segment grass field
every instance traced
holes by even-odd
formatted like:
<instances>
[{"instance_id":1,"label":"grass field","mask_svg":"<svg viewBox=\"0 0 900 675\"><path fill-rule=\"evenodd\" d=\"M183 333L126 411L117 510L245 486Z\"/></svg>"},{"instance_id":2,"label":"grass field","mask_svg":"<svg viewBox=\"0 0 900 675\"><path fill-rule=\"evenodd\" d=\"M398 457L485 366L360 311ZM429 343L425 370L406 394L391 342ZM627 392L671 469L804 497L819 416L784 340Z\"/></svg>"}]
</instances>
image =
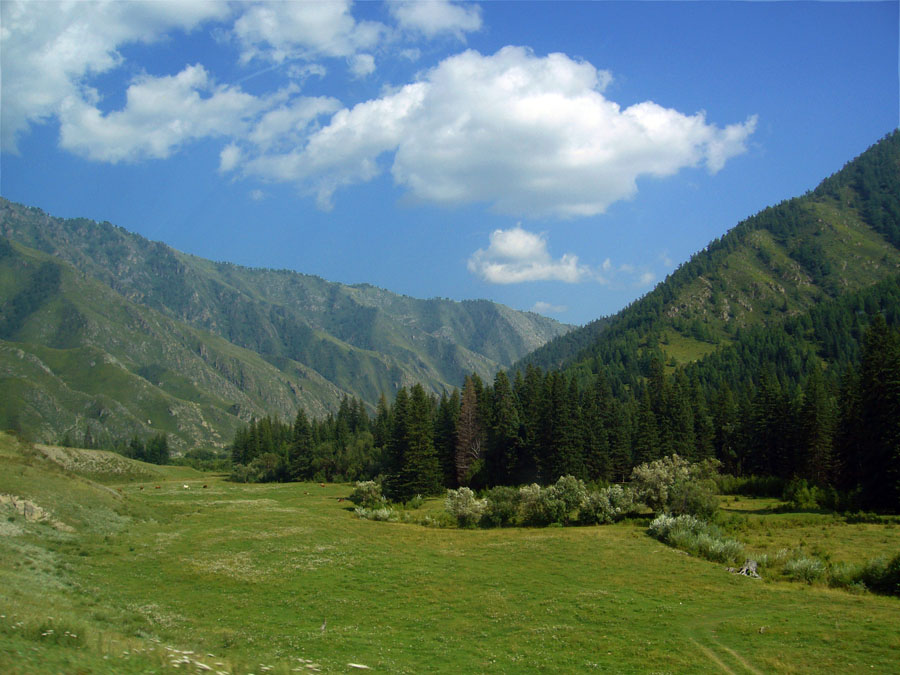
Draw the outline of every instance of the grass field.
<instances>
[{"instance_id":1,"label":"grass field","mask_svg":"<svg viewBox=\"0 0 900 675\"><path fill-rule=\"evenodd\" d=\"M97 473L104 483L89 481L89 462L64 469L45 455L0 436L0 492L32 500L68 527L27 520L6 506L0 519L0 673L226 672L231 673L356 672L355 663L382 672L798 672L895 672L900 661L900 599L774 580L759 581L729 574L719 565L687 556L647 536L645 521L598 527L492 530L433 529L414 524L382 523L356 519L345 501L349 486L308 484L238 485L188 469L134 464L119 474L104 463ZM744 519L742 528L753 551L800 544L830 548L837 558L898 550L898 530L888 525L809 522L810 518L768 513L770 503L739 500L728 505Z\"/></svg>"}]
</instances>

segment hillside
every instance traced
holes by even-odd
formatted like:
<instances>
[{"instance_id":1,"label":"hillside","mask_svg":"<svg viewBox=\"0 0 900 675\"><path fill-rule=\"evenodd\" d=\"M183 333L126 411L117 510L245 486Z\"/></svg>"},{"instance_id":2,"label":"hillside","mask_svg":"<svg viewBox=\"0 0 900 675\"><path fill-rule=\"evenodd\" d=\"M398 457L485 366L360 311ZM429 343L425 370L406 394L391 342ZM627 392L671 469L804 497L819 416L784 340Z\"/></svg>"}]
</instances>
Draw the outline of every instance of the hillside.
<instances>
[{"instance_id":1,"label":"hillside","mask_svg":"<svg viewBox=\"0 0 900 675\"><path fill-rule=\"evenodd\" d=\"M645 354L658 351L670 369L699 359L720 347L736 344L746 329L781 325L787 320L808 314L812 309L900 274L900 132L892 133L819 185L814 191L769 208L745 220L686 262L651 292L614 316L594 322L550 342L517 363L517 370L529 365L596 372L600 365L617 370L626 381L635 377Z\"/></svg>"},{"instance_id":2,"label":"hillside","mask_svg":"<svg viewBox=\"0 0 900 675\"><path fill-rule=\"evenodd\" d=\"M0 417L7 428L14 428L38 439L55 440L65 435L82 440L89 431L95 443L168 432L176 449L200 442L220 447L230 441L235 429L249 417L269 414L291 416L300 405L320 416L339 401L344 392L300 364L289 361L281 370L252 352L123 298L109 288L49 256L0 239L0 286L6 299L0 326L0 384L4 392L0 404Z\"/></svg>"},{"instance_id":3,"label":"hillside","mask_svg":"<svg viewBox=\"0 0 900 675\"><path fill-rule=\"evenodd\" d=\"M568 327L535 314L518 312L486 301L417 300L369 286L347 286L292 272L252 269L191 257L103 222L55 219L36 209L1 201L0 232L5 238L0 263L0 356L6 388L0 407L0 424L25 431L39 440L56 441L66 433L81 435L91 425L93 435L128 436L162 430L175 434L175 448L201 443L223 446L240 423L265 414L291 418L300 405L313 417L335 410L344 395L358 397L373 407L382 391L390 397L400 386L419 381L435 393L458 385L469 372L488 377Z\"/></svg>"}]
</instances>

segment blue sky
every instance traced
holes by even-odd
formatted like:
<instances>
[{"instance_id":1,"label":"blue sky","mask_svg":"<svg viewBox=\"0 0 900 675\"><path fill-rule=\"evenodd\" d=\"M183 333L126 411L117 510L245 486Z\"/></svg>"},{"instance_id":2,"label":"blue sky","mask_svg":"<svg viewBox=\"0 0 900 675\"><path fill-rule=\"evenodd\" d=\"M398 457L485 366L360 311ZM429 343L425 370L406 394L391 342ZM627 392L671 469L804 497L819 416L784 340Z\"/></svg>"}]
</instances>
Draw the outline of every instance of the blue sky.
<instances>
[{"instance_id":1,"label":"blue sky","mask_svg":"<svg viewBox=\"0 0 900 675\"><path fill-rule=\"evenodd\" d=\"M749 215L788 197L802 194L898 125L898 2L363 2L118 2L3 2L0 110L0 194L59 216L106 220L189 253L246 265L291 269L345 283L369 283L415 297L486 298L579 325L614 312L645 293L698 250Z\"/></svg>"}]
</instances>

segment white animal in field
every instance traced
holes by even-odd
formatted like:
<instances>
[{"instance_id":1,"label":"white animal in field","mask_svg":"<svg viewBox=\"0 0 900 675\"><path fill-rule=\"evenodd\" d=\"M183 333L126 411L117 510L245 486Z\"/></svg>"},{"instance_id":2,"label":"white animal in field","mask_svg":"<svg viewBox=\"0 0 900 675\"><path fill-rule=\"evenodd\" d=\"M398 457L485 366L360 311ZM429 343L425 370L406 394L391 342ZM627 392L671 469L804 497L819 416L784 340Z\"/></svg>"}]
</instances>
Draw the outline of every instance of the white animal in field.
<instances>
[{"instance_id":1,"label":"white animal in field","mask_svg":"<svg viewBox=\"0 0 900 675\"><path fill-rule=\"evenodd\" d=\"M183 489L189 489L189 485L188 484L184 484L183 487Z\"/></svg>"}]
</instances>

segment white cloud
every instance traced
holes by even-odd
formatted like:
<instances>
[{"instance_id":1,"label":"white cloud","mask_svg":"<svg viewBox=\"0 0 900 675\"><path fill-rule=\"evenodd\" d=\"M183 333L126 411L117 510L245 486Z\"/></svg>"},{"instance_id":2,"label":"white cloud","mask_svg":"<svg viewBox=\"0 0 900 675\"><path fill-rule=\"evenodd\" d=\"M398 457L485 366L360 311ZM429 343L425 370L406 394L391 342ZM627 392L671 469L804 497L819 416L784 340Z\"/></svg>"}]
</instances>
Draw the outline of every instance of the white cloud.
<instances>
[{"instance_id":1,"label":"white cloud","mask_svg":"<svg viewBox=\"0 0 900 675\"><path fill-rule=\"evenodd\" d=\"M269 2L253 5L234 23L234 33L242 47L242 61L261 59L279 63L289 59L312 59L320 57L348 57L359 51L373 48L379 43L387 30L384 25L376 22L358 22L352 17L350 0L335 0L327 2Z\"/></svg>"},{"instance_id":2,"label":"white cloud","mask_svg":"<svg viewBox=\"0 0 900 675\"><path fill-rule=\"evenodd\" d=\"M505 284L533 281L559 281L575 283L590 277L590 272L585 266L579 265L577 256L565 253L560 260L554 260L548 252L546 240L541 236L518 227L508 230L496 230L490 234L490 246L486 249L479 249L468 260L468 270L490 283Z\"/></svg>"},{"instance_id":3,"label":"white cloud","mask_svg":"<svg viewBox=\"0 0 900 675\"><path fill-rule=\"evenodd\" d=\"M369 180L380 173L377 161L380 155L396 148L408 127L408 118L421 104L425 92L423 84L417 83L404 87L393 95L359 104L353 108L338 111L327 126L311 135L305 148L282 154L263 152L243 166L244 173L280 181L297 181L307 184L316 195L319 207L329 209L333 193L339 186Z\"/></svg>"},{"instance_id":4,"label":"white cloud","mask_svg":"<svg viewBox=\"0 0 900 675\"><path fill-rule=\"evenodd\" d=\"M187 142L205 137L241 135L246 132L251 118L260 112L268 103L236 88L215 84L202 65L193 65L173 76L157 77L141 76L127 88L125 108L104 114L95 106L76 96L67 97L60 106L60 146L90 159L112 162L167 158ZM235 159L234 151L230 151L224 162L224 166Z\"/></svg>"},{"instance_id":5,"label":"white cloud","mask_svg":"<svg viewBox=\"0 0 900 675\"><path fill-rule=\"evenodd\" d=\"M648 286L652 285L656 278L652 272L647 271L642 273L639 277L637 281L637 286Z\"/></svg>"},{"instance_id":6,"label":"white cloud","mask_svg":"<svg viewBox=\"0 0 900 675\"><path fill-rule=\"evenodd\" d=\"M219 172L226 173L232 171L239 163L242 157L242 153L239 147L234 144L228 144L220 153L220 157Z\"/></svg>"},{"instance_id":7,"label":"white cloud","mask_svg":"<svg viewBox=\"0 0 900 675\"><path fill-rule=\"evenodd\" d=\"M254 125L246 139L264 151L276 148L292 148L304 142L309 132L309 128L320 116L333 113L339 110L341 106L338 100L330 97L297 97L288 103L264 113Z\"/></svg>"},{"instance_id":8,"label":"white cloud","mask_svg":"<svg viewBox=\"0 0 900 675\"><path fill-rule=\"evenodd\" d=\"M26 131L30 122L40 122L58 114L64 102L71 104L72 100L96 100L97 92L84 89L83 79L88 75L106 72L122 63L122 58L117 49L123 44L156 41L169 30L178 29L188 31L209 20L226 18L232 10L224 2L66 2L18 2L4 0L0 5L0 57L3 65L0 122L2 129L2 150L15 152L17 137Z\"/></svg>"},{"instance_id":9,"label":"white cloud","mask_svg":"<svg viewBox=\"0 0 900 675\"><path fill-rule=\"evenodd\" d=\"M568 307L563 305L556 305L543 301L537 301L530 311L544 315L552 315L564 313L568 311Z\"/></svg>"},{"instance_id":10,"label":"white cloud","mask_svg":"<svg viewBox=\"0 0 900 675\"><path fill-rule=\"evenodd\" d=\"M482 26L481 10L479 6L458 4L445 0L431 0L426 2L413 0L401 0L388 3L389 10L402 28L418 32L430 38L442 33L450 33L462 41L466 32L479 31Z\"/></svg>"},{"instance_id":11,"label":"white cloud","mask_svg":"<svg viewBox=\"0 0 900 675\"><path fill-rule=\"evenodd\" d=\"M158 40L173 30L192 30L206 22L222 22L236 15L232 32L244 59L283 65L284 73L299 80L324 73L324 66L310 59L341 58L348 63L352 76L363 77L375 71L375 51L390 34L384 24L354 20L349 2L198 3L166 2L7 2L0 3L2 14L2 149L15 152L16 139L33 122L60 119L60 146L93 160L115 162L168 157L194 140L213 137L225 139L218 170L297 184L327 209L337 188L372 179L387 169L412 198L438 204L487 203L500 212L536 217L568 217L601 214L612 202L634 196L638 176L667 176L687 167L705 166L711 173L720 170L730 158L743 152L756 118L721 128L707 123L703 112L689 116L647 101L624 109L603 95L612 75L561 53L540 57L521 47L506 47L489 57L470 50L446 59L411 83L345 109L335 99L300 97L298 83L268 96L254 96L237 85L218 84L201 64L189 65L172 76L139 75L130 82L122 109L108 111L90 78L122 65L121 45ZM439 2L389 7L401 25L428 35L476 30L482 24L478 7Z\"/></svg>"},{"instance_id":12,"label":"white cloud","mask_svg":"<svg viewBox=\"0 0 900 675\"><path fill-rule=\"evenodd\" d=\"M354 54L349 60L351 74L356 78L363 78L375 71L375 58L370 54Z\"/></svg>"},{"instance_id":13,"label":"white cloud","mask_svg":"<svg viewBox=\"0 0 900 675\"><path fill-rule=\"evenodd\" d=\"M624 109L602 95L612 75L560 53L539 57L521 47L506 47L489 57L470 50L449 58L423 75L420 81L336 114L331 123L311 135L306 146L282 156L262 156L244 168L249 173L279 180L296 180L318 195L320 204L330 204L332 193L339 186L370 179L379 173L378 156L393 152L391 172L395 181L420 200L447 205L483 202L504 213L543 217L589 216L601 213L613 202L634 196L638 176L669 176L686 167L705 166L711 172L719 171L728 159L745 151L745 141L755 128L755 117L723 129L707 123L703 112L688 116L647 101Z\"/></svg>"}]
</instances>

